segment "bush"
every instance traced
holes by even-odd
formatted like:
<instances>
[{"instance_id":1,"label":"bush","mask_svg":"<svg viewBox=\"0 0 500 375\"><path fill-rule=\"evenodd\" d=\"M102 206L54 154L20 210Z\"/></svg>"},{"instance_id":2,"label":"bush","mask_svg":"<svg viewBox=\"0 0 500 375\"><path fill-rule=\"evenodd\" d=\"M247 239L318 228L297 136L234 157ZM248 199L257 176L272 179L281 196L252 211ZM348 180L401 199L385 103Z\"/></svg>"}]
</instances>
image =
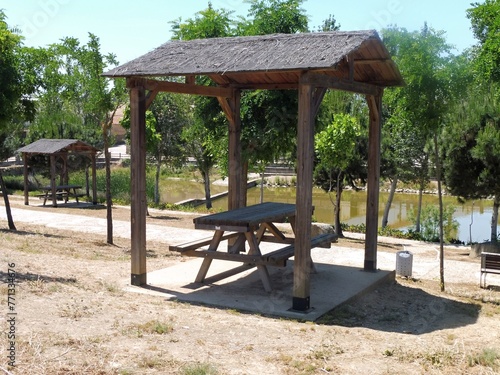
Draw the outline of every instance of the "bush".
<instances>
[{"instance_id":1,"label":"bush","mask_svg":"<svg viewBox=\"0 0 500 375\"><path fill-rule=\"evenodd\" d=\"M406 232L388 227L384 228L379 228L378 235L391 237L403 239L418 240L422 240L420 233L415 232L411 230ZM343 231L358 233L366 233L366 224L350 225L343 223L341 225Z\"/></svg>"},{"instance_id":2,"label":"bush","mask_svg":"<svg viewBox=\"0 0 500 375\"><path fill-rule=\"evenodd\" d=\"M421 211L421 236L422 240L432 242L439 242L439 207L432 205L425 205ZM457 232L459 224L453 217L453 213L455 212L455 207L451 205L443 207L443 221L444 241L456 243L457 240L453 238ZM416 210L410 210L409 214L409 218L413 225L412 230L414 231L416 227Z\"/></svg>"}]
</instances>

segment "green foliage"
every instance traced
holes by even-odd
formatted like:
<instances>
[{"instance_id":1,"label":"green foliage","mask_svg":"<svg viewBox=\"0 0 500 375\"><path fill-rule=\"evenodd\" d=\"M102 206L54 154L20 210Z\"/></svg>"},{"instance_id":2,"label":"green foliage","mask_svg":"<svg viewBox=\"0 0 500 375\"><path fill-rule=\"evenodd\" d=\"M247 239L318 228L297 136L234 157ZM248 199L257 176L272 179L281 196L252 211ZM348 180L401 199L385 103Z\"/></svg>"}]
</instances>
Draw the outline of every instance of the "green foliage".
<instances>
[{"instance_id":1,"label":"green foliage","mask_svg":"<svg viewBox=\"0 0 500 375\"><path fill-rule=\"evenodd\" d=\"M103 55L100 50L100 42L98 37L89 33L89 39L87 43L82 45L77 38L63 38L60 43L53 44L46 49L32 49L28 55L27 62L28 66L35 67L36 76L29 77L32 81L40 83L37 92L37 115L29 130L28 141L32 141L42 138L69 138L80 139L97 147L101 148L105 141L103 135L107 136L110 129L114 112L126 100L126 93L124 80L115 80L111 86L107 79L102 77L102 73L108 68L118 64L113 54Z\"/></svg>"},{"instance_id":2,"label":"green foliage","mask_svg":"<svg viewBox=\"0 0 500 375\"><path fill-rule=\"evenodd\" d=\"M252 20L247 29L244 35L262 35L278 33L291 34L308 31L308 19L304 9L300 8L304 0L246 0L250 5L249 16Z\"/></svg>"},{"instance_id":3,"label":"green foliage","mask_svg":"<svg viewBox=\"0 0 500 375\"><path fill-rule=\"evenodd\" d=\"M190 18L183 22L181 18L170 22L173 35L172 39L177 40L185 40L202 39L220 37L224 37L233 35L233 31L234 21L230 19L233 12L223 9L213 9L211 2L208 3L208 8L196 13L194 18Z\"/></svg>"},{"instance_id":4,"label":"green foliage","mask_svg":"<svg viewBox=\"0 0 500 375\"><path fill-rule=\"evenodd\" d=\"M113 168L111 171L111 181L110 190L114 201L123 204L130 204L130 168ZM154 202L154 191L155 177L154 170L148 170L146 176L146 193L148 202ZM98 169L96 175L97 179L96 180L97 189L100 201L103 201L104 192L106 191L106 173L104 169ZM77 172L72 174L70 178L71 182L77 185L86 186L85 172Z\"/></svg>"},{"instance_id":5,"label":"green foliage","mask_svg":"<svg viewBox=\"0 0 500 375\"><path fill-rule=\"evenodd\" d=\"M256 165L262 165L290 155L294 151L297 119L297 93L293 91L262 91L242 92L241 105L242 129L241 139L243 160L248 161L250 170ZM182 22L181 19L171 22L174 39L191 40L189 39L220 37L235 35L260 35L274 33L293 33L307 31L307 17L304 10L300 8L303 0L250 0L249 19L232 20L230 12L224 9L214 9L210 3L207 9L196 13L195 17ZM227 151L227 120L216 98L196 97L195 102L195 128L186 131L184 139L194 143L186 146L191 150L197 149L198 161L206 164L217 163L225 176L228 168ZM194 139L190 133L200 134L200 126L204 127L203 140L211 140L202 144ZM213 85L214 83L207 79L198 79L198 84Z\"/></svg>"},{"instance_id":6,"label":"green foliage","mask_svg":"<svg viewBox=\"0 0 500 375\"><path fill-rule=\"evenodd\" d=\"M421 232L422 240L432 242L439 242L439 210L437 206L431 205L427 205L422 208L421 215ZM453 241L458 229L459 223L453 218L453 214L455 211L455 207L450 205L443 207L443 218L444 240L449 242ZM409 210L409 219L415 226L416 218L415 210Z\"/></svg>"},{"instance_id":7,"label":"green foliage","mask_svg":"<svg viewBox=\"0 0 500 375\"><path fill-rule=\"evenodd\" d=\"M393 237L394 238L407 239L419 241L423 240L421 234L414 231L413 230L403 231L391 228L387 226L384 228L379 228L378 235L383 236ZM341 225L343 231L346 231L356 233L366 233L366 224L350 225L343 223Z\"/></svg>"},{"instance_id":8,"label":"green foliage","mask_svg":"<svg viewBox=\"0 0 500 375\"><path fill-rule=\"evenodd\" d=\"M22 40L21 36L17 34L16 30L11 30L6 22L6 16L0 8L0 160L10 156L12 151L18 146L17 142L21 131L23 121L31 119L33 102L25 97L31 92L24 79L24 72L20 55L22 48Z\"/></svg>"},{"instance_id":9,"label":"green foliage","mask_svg":"<svg viewBox=\"0 0 500 375\"><path fill-rule=\"evenodd\" d=\"M479 41L479 45L475 50L475 71L478 76L482 76L486 81L491 80L496 82L500 82L500 40L498 36L500 32L500 2L497 0L486 0L482 3L472 3L472 7L467 12L467 17L471 20L471 24L474 35Z\"/></svg>"},{"instance_id":10,"label":"green foliage","mask_svg":"<svg viewBox=\"0 0 500 375\"><path fill-rule=\"evenodd\" d=\"M361 132L359 123L353 116L340 113L335 116L334 121L323 130L315 135L315 150L319 161L318 166L330 170L345 170L355 154L355 150L356 140L359 136Z\"/></svg>"},{"instance_id":11,"label":"green foliage","mask_svg":"<svg viewBox=\"0 0 500 375\"><path fill-rule=\"evenodd\" d=\"M337 22L333 14L330 14L328 18L324 20L320 26L318 26L318 32L322 32L337 31L340 29L341 25L337 23Z\"/></svg>"},{"instance_id":12,"label":"green foliage","mask_svg":"<svg viewBox=\"0 0 500 375\"><path fill-rule=\"evenodd\" d=\"M445 178L448 190L453 194L463 199L474 199L483 198L500 193L500 184L496 177L500 171L500 132L499 128L500 122L497 116L497 110L499 105L496 85L489 85L470 90L469 99L465 102L461 102L456 106L454 114L450 118L451 126L447 128L443 135Z\"/></svg>"}]
</instances>

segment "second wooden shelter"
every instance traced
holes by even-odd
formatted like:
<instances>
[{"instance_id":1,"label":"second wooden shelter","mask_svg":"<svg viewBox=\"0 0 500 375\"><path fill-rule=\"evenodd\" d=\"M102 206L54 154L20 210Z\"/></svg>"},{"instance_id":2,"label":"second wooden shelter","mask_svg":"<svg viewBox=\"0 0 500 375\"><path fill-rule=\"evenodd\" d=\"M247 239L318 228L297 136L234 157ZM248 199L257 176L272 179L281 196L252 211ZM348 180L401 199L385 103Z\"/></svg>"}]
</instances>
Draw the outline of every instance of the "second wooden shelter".
<instances>
[{"instance_id":1,"label":"second wooden shelter","mask_svg":"<svg viewBox=\"0 0 500 375\"><path fill-rule=\"evenodd\" d=\"M93 204L97 204L96 169L96 156L98 149L82 141L73 139L40 139L17 150L22 156L24 164L24 201L25 205L29 205L28 185L28 173L30 158L34 155L45 155L49 157L50 173L50 182L52 202L53 206L57 206L56 186L57 186L56 164L58 160L61 160L63 168L62 175L62 183L68 184L68 155L73 154L84 155L90 159L92 171L92 200Z\"/></svg>"}]
</instances>

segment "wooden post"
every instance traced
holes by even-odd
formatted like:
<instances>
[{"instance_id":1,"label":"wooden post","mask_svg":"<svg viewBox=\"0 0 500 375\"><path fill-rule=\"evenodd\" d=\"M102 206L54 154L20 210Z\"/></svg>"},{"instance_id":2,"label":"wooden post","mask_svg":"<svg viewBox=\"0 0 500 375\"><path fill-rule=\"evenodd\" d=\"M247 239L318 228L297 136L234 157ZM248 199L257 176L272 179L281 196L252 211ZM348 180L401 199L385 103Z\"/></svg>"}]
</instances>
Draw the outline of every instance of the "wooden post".
<instances>
[{"instance_id":1,"label":"wooden post","mask_svg":"<svg viewBox=\"0 0 500 375\"><path fill-rule=\"evenodd\" d=\"M147 208L146 197L146 165L145 112L145 91L143 87L133 86L130 90L131 150L131 259L131 284L138 286L146 284L147 280L146 261L146 212Z\"/></svg>"},{"instance_id":2,"label":"wooden post","mask_svg":"<svg viewBox=\"0 0 500 375\"><path fill-rule=\"evenodd\" d=\"M244 200L242 197L241 181L243 177L242 174L241 151L241 127L240 104L241 94L239 90L235 90L233 97L228 99L231 112L231 116L228 116L229 122L229 144L228 148L229 164L228 189L228 209L232 209L239 208ZM222 100L226 100L224 97Z\"/></svg>"},{"instance_id":3,"label":"wooden post","mask_svg":"<svg viewBox=\"0 0 500 375\"><path fill-rule=\"evenodd\" d=\"M294 265L293 305L292 308L299 311L305 311L310 308L310 304L311 234L312 192L313 167L314 145L314 137L313 96L314 89L312 85L300 83L298 91L299 95L298 112L297 147L297 181L296 204L296 231Z\"/></svg>"},{"instance_id":4,"label":"wooden post","mask_svg":"<svg viewBox=\"0 0 500 375\"><path fill-rule=\"evenodd\" d=\"M366 97L370 114L368 156L367 200L366 221L365 251L364 270L373 272L377 270L377 248L379 197L380 169L381 121L381 104L383 90L379 95L375 96L370 95Z\"/></svg>"},{"instance_id":5,"label":"wooden post","mask_svg":"<svg viewBox=\"0 0 500 375\"><path fill-rule=\"evenodd\" d=\"M68 155L69 154L65 153L61 155L61 157L63 162L63 166L62 179L63 180L62 185L68 185L69 183L68 161Z\"/></svg>"},{"instance_id":6,"label":"wooden post","mask_svg":"<svg viewBox=\"0 0 500 375\"><path fill-rule=\"evenodd\" d=\"M29 198L28 189L29 185L28 176L28 155L27 153L23 153L23 159L24 169L23 173L24 179L24 203L25 205L29 205Z\"/></svg>"},{"instance_id":7,"label":"wooden post","mask_svg":"<svg viewBox=\"0 0 500 375\"><path fill-rule=\"evenodd\" d=\"M91 155L92 181L92 201L93 205L97 205L97 185L96 166L96 153L94 150Z\"/></svg>"},{"instance_id":8,"label":"wooden post","mask_svg":"<svg viewBox=\"0 0 500 375\"><path fill-rule=\"evenodd\" d=\"M57 207L56 186L56 158L54 154L53 154L51 155L50 156L50 165L51 183L51 187L52 197L53 207Z\"/></svg>"}]
</instances>

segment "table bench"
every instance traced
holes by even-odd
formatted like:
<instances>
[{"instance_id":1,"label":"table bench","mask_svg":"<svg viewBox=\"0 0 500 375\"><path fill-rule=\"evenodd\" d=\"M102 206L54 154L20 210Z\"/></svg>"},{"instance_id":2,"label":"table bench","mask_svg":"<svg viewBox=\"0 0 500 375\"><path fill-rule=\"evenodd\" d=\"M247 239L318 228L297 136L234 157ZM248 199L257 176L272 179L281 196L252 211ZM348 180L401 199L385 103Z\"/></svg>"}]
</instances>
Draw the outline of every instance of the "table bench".
<instances>
[{"instance_id":1,"label":"table bench","mask_svg":"<svg viewBox=\"0 0 500 375\"><path fill-rule=\"evenodd\" d=\"M483 252L481 255L481 264L480 287L485 289L486 285L486 276L488 273L493 274L500 274L500 253L494 253Z\"/></svg>"},{"instance_id":2,"label":"table bench","mask_svg":"<svg viewBox=\"0 0 500 375\"><path fill-rule=\"evenodd\" d=\"M186 256L205 258L194 282L213 282L237 274L253 267L257 267L266 291L272 291L267 266L284 267L288 259L294 256L295 248L294 243L295 239L285 235L274 223L283 222L288 219L295 234L295 205L272 202L265 203L205 216L194 219L195 229L214 230L214 236L178 245L169 246L169 250L178 252ZM242 265L206 279L206 275L213 259L244 263ZM312 238L311 247L327 247L338 238L333 234L323 234ZM261 242L283 243L284 247L268 252L262 252L260 246ZM227 251L218 251L222 240L230 240ZM246 243L249 247L248 252L245 248ZM315 268L311 260L311 267Z\"/></svg>"},{"instance_id":3,"label":"table bench","mask_svg":"<svg viewBox=\"0 0 500 375\"><path fill-rule=\"evenodd\" d=\"M78 193L77 190L83 188L78 185L59 185L55 187L56 192L55 194L57 199L63 199L66 204L69 198L74 198L79 205L79 198L87 195L83 193ZM48 186L41 188L45 193L36 195L38 197L41 199L44 199L43 206L45 206L48 199L52 199L53 197L52 187Z\"/></svg>"}]
</instances>

